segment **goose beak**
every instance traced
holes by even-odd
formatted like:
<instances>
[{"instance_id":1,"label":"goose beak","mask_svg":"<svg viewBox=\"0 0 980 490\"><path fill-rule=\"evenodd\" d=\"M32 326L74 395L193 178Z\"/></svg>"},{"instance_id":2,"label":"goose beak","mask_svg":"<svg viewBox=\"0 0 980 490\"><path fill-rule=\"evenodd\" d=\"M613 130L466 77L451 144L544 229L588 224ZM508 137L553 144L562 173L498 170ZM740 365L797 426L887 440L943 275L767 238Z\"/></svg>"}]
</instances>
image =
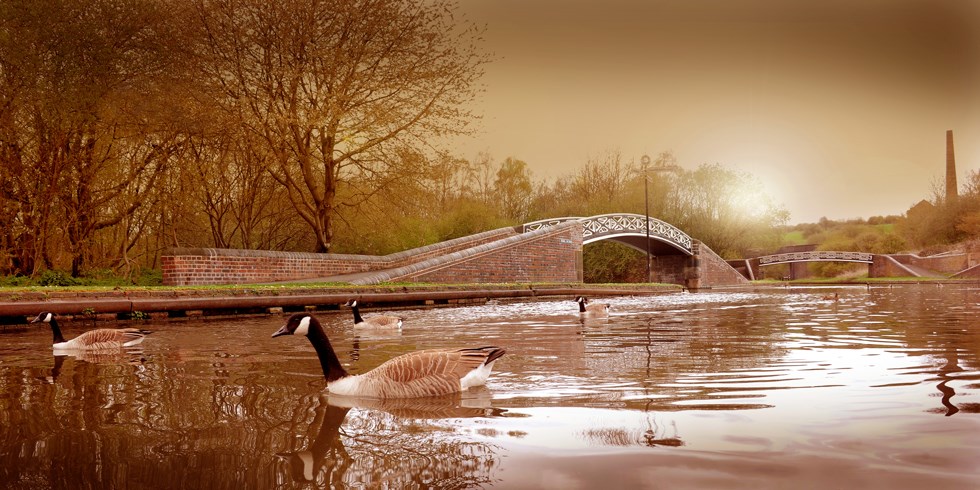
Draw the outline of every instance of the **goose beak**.
<instances>
[{"instance_id":1,"label":"goose beak","mask_svg":"<svg viewBox=\"0 0 980 490\"><path fill-rule=\"evenodd\" d=\"M272 333L272 338L273 338L284 335L289 335L292 333L288 330L286 325L283 325L280 329L273 334Z\"/></svg>"}]
</instances>

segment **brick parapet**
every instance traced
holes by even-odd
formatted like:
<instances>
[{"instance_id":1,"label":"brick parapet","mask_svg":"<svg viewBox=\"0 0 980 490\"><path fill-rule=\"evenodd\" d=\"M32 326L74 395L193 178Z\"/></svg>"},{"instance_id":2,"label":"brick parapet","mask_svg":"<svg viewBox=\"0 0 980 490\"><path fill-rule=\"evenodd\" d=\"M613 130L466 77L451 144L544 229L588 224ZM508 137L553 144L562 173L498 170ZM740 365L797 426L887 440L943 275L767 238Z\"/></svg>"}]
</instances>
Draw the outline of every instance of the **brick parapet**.
<instances>
[{"instance_id":1,"label":"brick parapet","mask_svg":"<svg viewBox=\"0 0 980 490\"><path fill-rule=\"evenodd\" d=\"M403 267L381 272L377 275L364 278L354 283L367 284L396 281L441 283L580 282L582 275L582 224L577 221L570 221L556 226L509 237Z\"/></svg>"},{"instance_id":2,"label":"brick parapet","mask_svg":"<svg viewBox=\"0 0 980 490\"><path fill-rule=\"evenodd\" d=\"M261 283L320 278L395 268L499 240L517 233L513 228L503 228L384 256L344 254L327 254L206 248L177 248L162 257L163 284L170 286L237 284Z\"/></svg>"},{"instance_id":3,"label":"brick parapet","mask_svg":"<svg viewBox=\"0 0 980 490\"><path fill-rule=\"evenodd\" d=\"M694 289L702 287L725 286L744 284L750 281L706 245L696 239L693 244L694 255L693 259L694 263L688 270L686 274L686 286Z\"/></svg>"},{"instance_id":4,"label":"brick parapet","mask_svg":"<svg viewBox=\"0 0 980 490\"><path fill-rule=\"evenodd\" d=\"M956 274L977 264L974 254L963 253L961 254L952 254L923 257L913 254L895 254L889 255L896 261L903 264L915 267L948 274Z\"/></svg>"}]
</instances>

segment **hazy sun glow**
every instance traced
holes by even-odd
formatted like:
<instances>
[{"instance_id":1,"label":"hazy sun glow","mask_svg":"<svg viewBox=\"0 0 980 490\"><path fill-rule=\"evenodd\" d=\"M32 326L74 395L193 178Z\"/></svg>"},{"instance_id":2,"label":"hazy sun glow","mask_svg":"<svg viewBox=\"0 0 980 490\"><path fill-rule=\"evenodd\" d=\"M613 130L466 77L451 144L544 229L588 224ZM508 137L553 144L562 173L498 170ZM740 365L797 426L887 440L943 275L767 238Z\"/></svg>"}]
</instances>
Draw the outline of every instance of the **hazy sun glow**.
<instances>
[{"instance_id":1,"label":"hazy sun glow","mask_svg":"<svg viewBox=\"0 0 980 490\"><path fill-rule=\"evenodd\" d=\"M461 2L462 15L486 26L486 45L499 59L486 69L482 133L456 145L461 155L468 158L487 150L499 161L511 156L528 162L537 179L565 175L584 165L589 156L616 148L628 159L673 149L680 166L691 170L704 163L717 163L752 173L766 186L765 192L790 211L792 223L901 213L930 194L932 182L944 173L946 129L954 129L960 182L980 164L980 66L980 1L872 0L843 1L713 0L612 0L606 3L574 0L477 0Z\"/></svg>"}]
</instances>

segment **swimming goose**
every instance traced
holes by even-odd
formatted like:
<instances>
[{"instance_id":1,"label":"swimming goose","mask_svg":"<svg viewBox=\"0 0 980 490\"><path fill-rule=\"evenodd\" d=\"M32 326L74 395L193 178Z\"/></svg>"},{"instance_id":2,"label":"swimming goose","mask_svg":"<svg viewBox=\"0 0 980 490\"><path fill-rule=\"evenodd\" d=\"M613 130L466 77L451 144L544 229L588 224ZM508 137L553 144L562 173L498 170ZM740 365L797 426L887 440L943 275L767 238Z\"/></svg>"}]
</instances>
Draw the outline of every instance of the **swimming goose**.
<instances>
[{"instance_id":1,"label":"swimming goose","mask_svg":"<svg viewBox=\"0 0 980 490\"><path fill-rule=\"evenodd\" d=\"M585 317L604 317L608 316L609 305L604 303L597 303L589 304L589 300L583 296L578 296L575 301L579 303L580 310L580 314Z\"/></svg>"},{"instance_id":2,"label":"swimming goose","mask_svg":"<svg viewBox=\"0 0 980 490\"><path fill-rule=\"evenodd\" d=\"M133 328L114 329L110 328L104 328L87 331L69 341L65 340L53 313L43 312L29 323L49 323L53 333L53 350L91 350L114 349L133 346L141 343L150 331Z\"/></svg>"},{"instance_id":3,"label":"swimming goose","mask_svg":"<svg viewBox=\"0 0 980 490\"><path fill-rule=\"evenodd\" d=\"M351 307L353 312L355 327L379 328L392 329L401 329L403 324L403 318L384 315L377 315L364 319L360 316L357 300L349 300L344 306Z\"/></svg>"},{"instance_id":4,"label":"swimming goose","mask_svg":"<svg viewBox=\"0 0 980 490\"><path fill-rule=\"evenodd\" d=\"M319 321L308 313L296 313L272 336L293 335L305 335L317 352L327 385L326 390L332 394L381 398L408 398L443 395L464 391L471 387L485 384L495 361L506 353L504 349L492 346L476 348L421 350L398 356L363 374L351 375L341 365Z\"/></svg>"}]
</instances>

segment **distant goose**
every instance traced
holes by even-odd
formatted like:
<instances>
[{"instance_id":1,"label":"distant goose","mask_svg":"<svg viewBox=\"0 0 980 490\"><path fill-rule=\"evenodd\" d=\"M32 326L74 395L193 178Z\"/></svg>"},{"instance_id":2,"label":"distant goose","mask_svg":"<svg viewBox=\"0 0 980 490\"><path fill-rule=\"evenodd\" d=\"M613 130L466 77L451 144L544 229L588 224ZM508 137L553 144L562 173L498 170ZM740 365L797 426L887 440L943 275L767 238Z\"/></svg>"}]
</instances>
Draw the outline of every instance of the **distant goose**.
<instances>
[{"instance_id":1,"label":"distant goose","mask_svg":"<svg viewBox=\"0 0 980 490\"><path fill-rule=\"evenodd\" d=\"M133 346L141 343L150 331L133 328L114 329L110 328L104 328L87 331L69 341L65 340L53 313L43 312L29 323L49 323L53 333L53 350L94 350L115 349Z\"/></svg>"},{"instance_id":2,"label":"distant goose","mask_svg":"<svg viewBox=\"0 0 980 490\"><path fill-rule=\"evenodd\" d=\"M408 398L444 395L464 391L471 387L485 384L496 360L505 354L505 349L491 346L477 348L421 350L398 356L363 374L351 375L342 366L318 320L308 313L298 313L291 316L285 324L272 337L284 335L306 335L317 352L327 384L326 390L332 394L381 398Z\"/></svg>"},{"instance_id":3,"label":"distant goose","mask_svg":"<svg viewBox=\"0 0 980 490\"><path fill-rule=\"evenodd\" d=\"M835 293L831 295L826 295L822 297L823 302L824 301L832 301L836 302L839 301L839 293Z\"/></svg>"},{"instance_id":4,"label":"distant goose","mask_svg":"<svg viewBox=\"0 0 980 490\"><path fill-rule=\"evenodd\" d=\"M360 314L357 300L349 300L344 306L352 307L355 327L394 329L401 329L403 324L403 319L399 317L383 315L378 315L372 316L366 319L362 318Z\"/></svg>"},{"instance_id":5,"label":"distant goose","mask_svg":"<svg viewBox=\"0 0 980 490\"><path fill-rule=\"evenodd\" d=\"M583 296L579 296L575 300L579 305L579 311L582 316L595 318L598 317L604 317L608 316L609 305L604 303L595 303L589 304L589 300Z\"/></svg>"}]
</instances>

